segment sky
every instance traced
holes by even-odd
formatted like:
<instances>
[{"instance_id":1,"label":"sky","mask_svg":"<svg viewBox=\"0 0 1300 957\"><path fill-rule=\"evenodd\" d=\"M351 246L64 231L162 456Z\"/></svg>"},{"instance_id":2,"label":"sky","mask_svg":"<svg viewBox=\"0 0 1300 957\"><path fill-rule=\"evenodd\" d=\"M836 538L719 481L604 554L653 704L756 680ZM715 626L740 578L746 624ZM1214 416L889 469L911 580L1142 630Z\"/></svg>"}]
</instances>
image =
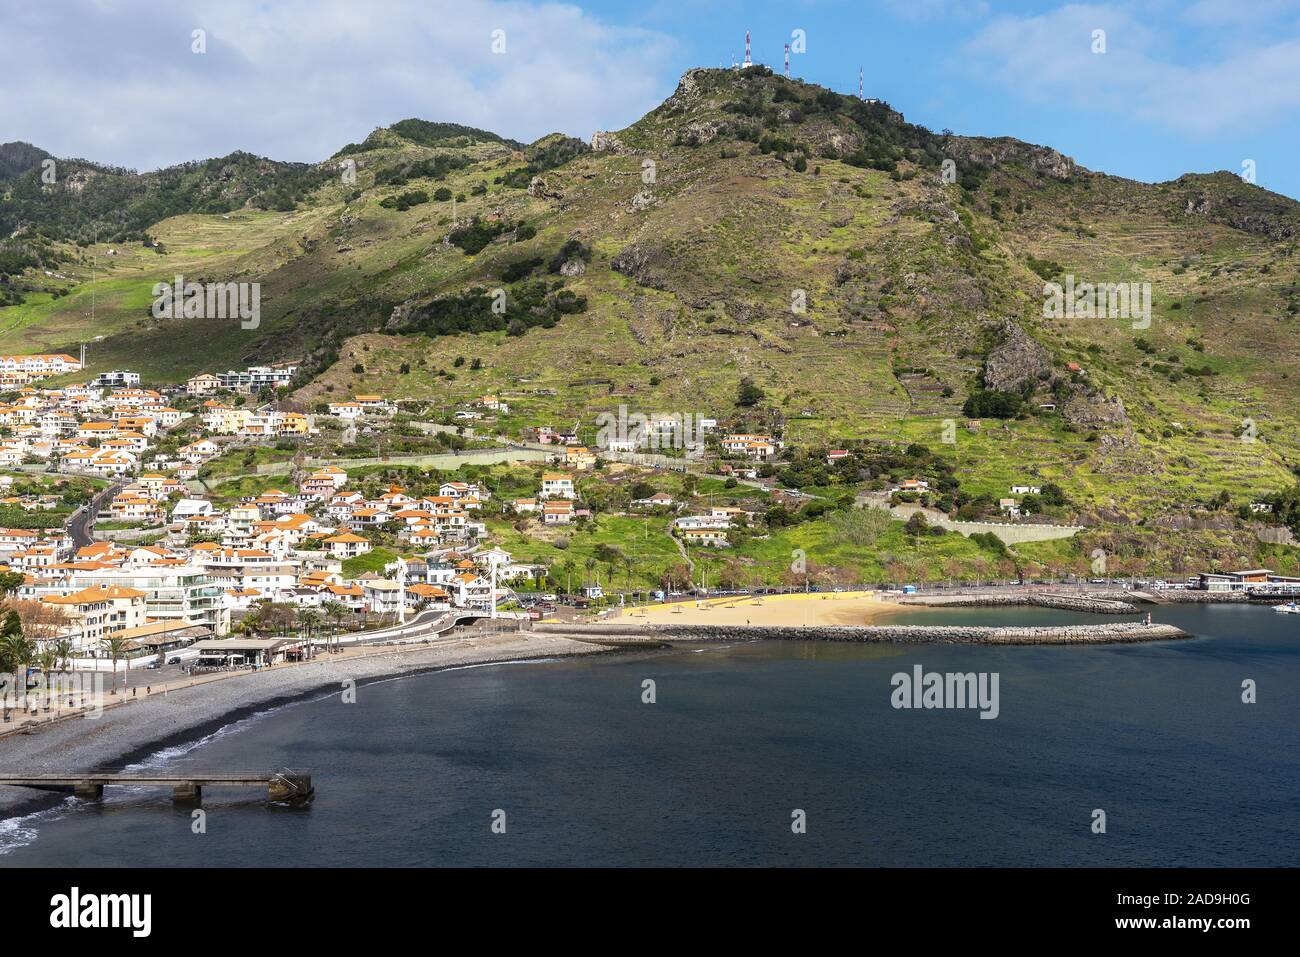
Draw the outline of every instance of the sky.
<instances>
[{"instance_id":1,"label":"sky","mask_svg":"<svg viewBox=\"0 0 1300 957\"><path fill-rule=\"evenodd\" d=\"M671 94L681 73L693 66L726 66L743 55L744 33L751 30L754 59L780 70L784 43L793 41L792 76L854 94L862 67L865 95L886 100L914 123L970 135L1009 136L1054 147L1088 168L1150 182L1224 169L1241 174L1250 160L1258 185L1300 199L1300 0L1115 0L1103 3L1060 3L1049 0L749 0L583 0L573 3L507 0L0 0L0 141L25 140L54 153L144 170L243 150L283 160L319 161L377 128L410 116L474 125L526 142L556 130L587 139L594 130L624 128Z\"/></svg>"}]
</instances>

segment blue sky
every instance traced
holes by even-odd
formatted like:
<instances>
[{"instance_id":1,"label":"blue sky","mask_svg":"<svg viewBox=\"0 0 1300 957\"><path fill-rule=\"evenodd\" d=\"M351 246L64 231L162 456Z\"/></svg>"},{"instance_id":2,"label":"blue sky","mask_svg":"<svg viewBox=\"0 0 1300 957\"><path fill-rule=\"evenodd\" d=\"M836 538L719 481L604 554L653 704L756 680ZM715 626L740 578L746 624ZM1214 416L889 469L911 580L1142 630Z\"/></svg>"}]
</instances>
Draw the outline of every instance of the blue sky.
<instances>
[{"instance_id":1,"label":"blue sky","mask_svg":"<svg viewBox=\"0 0 1300 957\"><path fill-rule=\"evenodd\" d=\"M795 28L807 34L807 54L791 57L791 74L845 92L856 92L858 65L864 69L866 94L887 100L913 123L973 135L1008 135L1057 148L1089 168L1148 181L1169 180L1185 172L1225 169L1241 173L1243 160L1255 159L1258 184L1300 198L1300 3L1289 0L1186 0L1174 2L1071 4L1024 0L885 0L857 3L785 2L742 3L669 0L648 5L618 0L599 0L589 9L615 21L673 35L673 69L692 64L716 65L741 55L745 28L752 32L755 59L780 68L783 44ZM1106 30L1106 53L1092 53L1094 29Z\"/></svg>"},{"instance_id":2,"label":"blue sky","mask_svg":"<svg viewBox=\"0 0 1300 957\"><path fill-rule=\"evenodd\" d=\"M793 74L844 92L856 92L858 65L864 67L866 94L887 100L915 123L974 135L1009 135L1055 147L1089 168L1149 181L1167 180L1188 171L1239 170L1254 159L1259 185L1300 199L1300 0L1134 0L1079 4L1024 0L899 0L747 2L732 0L581 0L577 3L497 0L68 0L57 3L0 0L0 141L23 139L61 155L81 156L141 169L245 150L282 159L318 161L377 127L408 116L468 123L528 141L555 129L578 136L626 126L671 93L679 75L692 65L716 66L742 54L744 30L752 30L755 59L779 68L783 44L795 29L805 33L808 52L792 57ZM1093 31L1105 30L1105 53L1093 53ZM206 51L194 53L192 35L203 29ZM505 38L504 50L491 49L496 30Z\"/></svg>"}]
</instances>

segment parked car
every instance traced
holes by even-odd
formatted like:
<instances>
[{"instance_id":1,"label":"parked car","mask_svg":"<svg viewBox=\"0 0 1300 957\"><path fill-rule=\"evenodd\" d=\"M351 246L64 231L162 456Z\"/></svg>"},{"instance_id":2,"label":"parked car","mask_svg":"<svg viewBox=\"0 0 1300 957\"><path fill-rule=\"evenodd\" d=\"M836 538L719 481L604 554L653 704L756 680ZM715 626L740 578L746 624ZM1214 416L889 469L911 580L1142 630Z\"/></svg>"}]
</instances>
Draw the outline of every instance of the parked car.
<instances>
[{"instance_id":1,"label":"parked car","mask_svg":"<svg viewBox=\"0 0 1300 957\"><path fill-rule=\"evenodd\" d=\"M179 656L173 656L167 659L167 664L180 664L181 660Z\"/></svg>"}]
</instances>

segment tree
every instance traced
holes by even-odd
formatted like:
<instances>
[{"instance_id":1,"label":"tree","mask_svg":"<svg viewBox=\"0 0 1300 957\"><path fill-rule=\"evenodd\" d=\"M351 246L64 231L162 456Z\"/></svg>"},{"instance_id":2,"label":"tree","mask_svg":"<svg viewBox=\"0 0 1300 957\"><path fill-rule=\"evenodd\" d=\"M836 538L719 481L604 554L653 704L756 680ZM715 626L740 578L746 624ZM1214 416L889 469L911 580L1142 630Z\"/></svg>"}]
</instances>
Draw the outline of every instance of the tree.
<instances>
[{"instance_id":1,"label":"tree","mask_svg":"<svg viewBox=\"0 0 1300 957\"><path fill-rule=\"evenodd\" d=\"M737 560L733 558L726 561L718 576L718 583L719 587L730 590L742 587L746 577L746 571L743 565Z\"/></svg>"},{"instance_id":2,"label":"tree","mask_svg":"<svg viewBox=\"0 0 1300 957\"><path fill-rule=\"evenodd\" d=\"M104 640L112 658L113 674L111 694L117 694L116 685L116 677L117 663L127 649L130 640L120 635L114 635Z\"/></svg>"},{"instance_id":3,"label":"tree","mask_svg":"<svg viewBox=\"0 0 1300 957\"><path fill-rule=\"evenodd\" d=\"M690 569L685 563L677 563L665 569L661 576L661 583L665 590L670 591L686 586L690 581Z\"/></svg>"},{"instance_id":4,"label":"tree","mask_svg":"<svg viewBox=\"0 0 1300 957\"><path fill-rule=\"evenodd\" d=\"M302 608L297 615L298 623L302 628L306 636L307 657L310 658L312 653L312 636L324 621L321 613L311 608Z\"/></svg>"},{"instance_id":5,"label":"tree","mask_svg":"<svg viewBox=\"0 0 1300 957\"><path fill-rule=\"evenodd\" d=\"M970 395L963 406L963 414L971 418L1014 418L1023 406L1023 398L1017 393L979 389Z\"/></svg>"},{"instance_id":6,"label":"tree","mask_svg":"<svg viewBox=\"0 0 1300 957\"><path fill-rule=\"evenodd\" d=\"M45 682L47 706L52 697L53 674L57 668L59 659L57 650L51 645L47 643L39 652L37 657Z\"/></svg>"},{"instance_id":7,"label":"tree","mask_svg":"<svg viewBox=\"0 0 1300 957\"><path fill-rule=\"evenodd\" d=\"M1061 507L1067 505L1067 499L1059 485L1052 483L1046 483L1041 488L1040 498L1043 505L1051 507Z\"/></svg>"},{"instance_id":8,"label":"tree","mask_svg":"<svg viewBox=\"0 0 1300 957\"><path fill-rule=\"evenodd\" d=\"M336 643L339 627L344 619L348 617L350 613L348 607L341 602L332 599L323 602L322 609L327 619L333 627L330 639L332 644Z\"/></svg>"},{"instance_id":9,"label":"tree","mask_svg":"<svg viewBox=\"0 0 1300 957\"><path fill-rule=\"evenodd\" d=\"M959 560L954 558L946 561L944 567L944 571L950 583L954 584L962 579L965 573L965 565Z\"/></svg>"},{"instance_id":10,"label":"tree","mask_svg":"<svg viewBox=\"0 0 1300 957\"><path fill-rule=\"evenodd\" d=\"M25 670L34 652L34 644L22 634L21 622L15 610L9 608L0 624L0 672L13 674L15 681L15 699L25 691ZM6 704L5 711L8 711L7 701L9 695L5 695Z\"/></svg>"},{"instance_id":11,"label":"tree","mask_svg":"<svg viewBox=\"0 0 1300 957\"><path fill-rule=\"evenodd\" d=\"M909 518L904 526L905 533L916 538L927 534L929 529L929 524L924 513L920 511L916 511Z\"/></svg>"},{"instance_id":12,"label":"tree","mask_svg":"<svg viewBox=\"0 0 1300 957\"><path fill-rule=\"evenodd\" d=\"M37 600L18 600L8 602L8 607L16 613L21 624L22 633L30 640L40 646L57 638L59 632L68 622L67 616L58 606Z\"/></svg>"},{"instance_id":13,"label":"tree","mask_svg":"<svg viewBox=\"0 0 1300 957\"><path fill-rule=\"evenodd\" d=\"M736 404L743 407L752 407L760 403L765 397L764 390L757 385L750 377L745 377L740 380L738 388Z\"/></svg>"},{"instance_id":14,"label":"tree","mask_svg":"<svg viewBox=\"0 0 1300 957\"><path fill-rule=\"evenodd\" d=\"M297 623L297 608L290 604L264 600L255 604L256 612L244 619L246 627L259 633L283 633L295 627Z\"/></svg>"}]
</instances>

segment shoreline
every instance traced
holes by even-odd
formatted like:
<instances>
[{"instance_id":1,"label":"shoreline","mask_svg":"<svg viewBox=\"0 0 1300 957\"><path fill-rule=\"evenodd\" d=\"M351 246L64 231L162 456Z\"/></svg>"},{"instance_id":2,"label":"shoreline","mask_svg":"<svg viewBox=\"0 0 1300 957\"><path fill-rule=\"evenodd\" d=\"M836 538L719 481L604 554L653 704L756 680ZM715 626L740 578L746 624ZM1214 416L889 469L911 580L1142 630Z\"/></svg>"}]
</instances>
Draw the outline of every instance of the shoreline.
<instances>
[{"instance_id":1,"label":"shoreline","mask_svg":"<svg viewBox=\"0 0 1300 957\"><path fill-rule=\"evenodd\" d=\"M0 762L18 774L111 768L136 763L169 748L195 742L246 717L341 691L341 682L351 679L357 687L381 681L466 667L662 649L672 642L706 642L715 640L1013 644L1087 644L1163 640L1191 637L1172 626L1142 626L1136 623L995 628L972 626L888 625L888 618L919 607L866 593L799 593L755 599L745 596L627 610L631 612L587 624L536 623L529 631L490 632L408 646L378 646L369 654L292 665L278 670L242 673L151 696L104 712L89 728L81 719L65 719L30 733L0 736ZM68 796L0 785L0 820L54 807Z\"/></svg>"},{"instance_id":2,"label":"shoreline","mask_svg":"<svg viewBox=\"0 0 1300 957\"><path fill-rule=\"evenodd\" d=\"M340 692L344 681L352 680L357 688L381 681L470 667L599 655L625 651L582 640L556 635L511 632L466 637L388 651L342 661L324 660L275 671L251 672L170 692L105 712L99 719L64 720L29 734L12 734L0 739L0 762L14 774L102 769L136 763L166 749L195 741L256 714ZM65 794L0 785L0 821L55 807L69 797Z\"/></svg>"}]
</instances>

